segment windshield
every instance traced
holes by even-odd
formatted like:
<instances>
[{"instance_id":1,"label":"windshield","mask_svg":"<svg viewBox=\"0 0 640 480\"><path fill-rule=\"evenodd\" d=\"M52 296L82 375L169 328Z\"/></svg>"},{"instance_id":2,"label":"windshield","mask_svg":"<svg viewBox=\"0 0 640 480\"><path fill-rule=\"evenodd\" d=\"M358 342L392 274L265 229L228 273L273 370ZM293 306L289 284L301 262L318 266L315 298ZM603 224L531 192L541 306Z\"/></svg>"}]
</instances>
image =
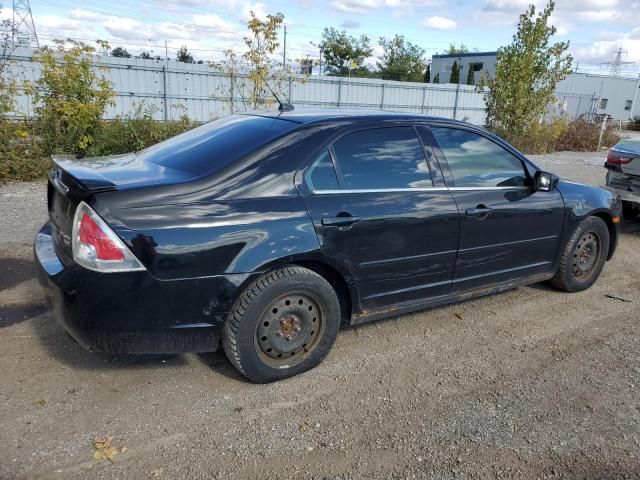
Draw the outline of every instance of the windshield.
<instances>
[{"instance_id":1,"label":"windshield","mask_svg":"<svg viewBox=\"0 0 640 480\"><path fill-rule=\"evenodd\" d=\"M201 175L217 171L250 152L289 131L297 127L296 123L275 118L244 115L231 115L205 124L166 140L139 152L138 157L146 161L166 167L197 175Z\"/></svg>"}]
</instances>

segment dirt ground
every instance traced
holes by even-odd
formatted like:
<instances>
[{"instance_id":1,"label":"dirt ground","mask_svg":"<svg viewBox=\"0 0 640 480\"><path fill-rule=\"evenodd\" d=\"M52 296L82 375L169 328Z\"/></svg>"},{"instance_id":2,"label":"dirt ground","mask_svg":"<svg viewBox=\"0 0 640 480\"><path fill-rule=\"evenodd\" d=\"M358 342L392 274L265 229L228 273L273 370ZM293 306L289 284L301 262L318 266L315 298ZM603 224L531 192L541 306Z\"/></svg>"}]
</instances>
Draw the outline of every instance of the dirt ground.
<instances>
[{"instance_id":1,"label":"dirt ground","mask_svg":"<svg viewBox=\"0 0 640 480\"><path fill-rule=\"evenodd\" d=\"M46 220L44 183L10 185L0 188L0 434L0 478L104 479L365 478L506 478L640 478L640 221L626 221L618 252L592 290L567 295L540 284L481 299L343 330L326 361L320 367L293 379L269 385L250 385L228 364L223 354L140 357L118 357L88 353L71 341L44 308L31 263L31 243L37 228ZM570 178L598 185L604 183L603 155L565 153L531 158L544 168ZM114 460L94 460L94 439L113 436Z\"/></svg>"}]
</instances>

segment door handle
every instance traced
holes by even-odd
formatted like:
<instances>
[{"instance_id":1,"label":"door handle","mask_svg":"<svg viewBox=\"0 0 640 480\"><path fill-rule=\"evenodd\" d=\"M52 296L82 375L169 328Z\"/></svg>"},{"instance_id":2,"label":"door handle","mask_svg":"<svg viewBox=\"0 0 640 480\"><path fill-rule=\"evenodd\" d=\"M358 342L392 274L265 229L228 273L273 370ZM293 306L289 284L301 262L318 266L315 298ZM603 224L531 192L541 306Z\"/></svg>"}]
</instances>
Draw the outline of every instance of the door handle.
<instances>
[{"instance_id":1,"label":"door handle","mask_svg":"<svg viewBox=\"0 0 640 480\"><path fill-rule=\"evenodd\" d=\"M492 211L492 209L484 205L479 205L474 208L470 208L466 210L466 215L469 216L474 216L478 218L479 219L485 219Z\"/></svg>"},{"instance_id":2,"label":"door handle","mask_svg":"<svg viewBox=\"0 0 640 480\"><path fill-rule=\"evenodd\" d=\"M342 227L349 226L356 223L362 219L360 217L348 216L339 216L337 217L326 217L322 218L321 222L323 226L331 226Z\"/></svg>"}]
</instances>

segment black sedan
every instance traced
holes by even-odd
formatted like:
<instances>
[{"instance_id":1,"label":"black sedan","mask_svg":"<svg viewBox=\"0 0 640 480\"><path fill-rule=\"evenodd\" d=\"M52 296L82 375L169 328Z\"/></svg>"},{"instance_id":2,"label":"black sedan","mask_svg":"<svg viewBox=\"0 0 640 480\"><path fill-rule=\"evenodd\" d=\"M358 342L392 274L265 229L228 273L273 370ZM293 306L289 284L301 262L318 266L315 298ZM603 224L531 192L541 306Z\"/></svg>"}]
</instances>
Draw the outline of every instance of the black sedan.
<instances>
[{"instance_id":1,"label":"black sedan","mask_svg":"<svg viewBox=\"0 0 640 480\"><path fill-rule=\"evenodd\" d=\"M49 221L36 236L35 253L41 283L60 323L81 346L100 352L163 353L215 351L221 343L232 365L254 382L269 382L302 373L324 360L342 323L355 324L548 280L563 291L574 292L591 287L614 252L619 234L620 200L609 191L563 180L541 170L511 146L485 130L460 122L417 115L344 111L258 112L229 116L204 125L135 154L86 160L58 157L48 184Z\"/></svg>"}]
</instances>

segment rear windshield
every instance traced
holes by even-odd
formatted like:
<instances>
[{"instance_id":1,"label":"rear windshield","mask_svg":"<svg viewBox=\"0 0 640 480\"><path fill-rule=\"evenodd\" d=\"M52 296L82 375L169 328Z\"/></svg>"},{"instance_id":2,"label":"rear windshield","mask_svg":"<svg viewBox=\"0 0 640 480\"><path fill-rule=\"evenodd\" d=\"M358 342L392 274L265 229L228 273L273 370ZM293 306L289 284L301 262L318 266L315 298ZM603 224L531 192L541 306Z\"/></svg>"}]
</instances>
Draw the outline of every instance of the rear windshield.
<instances>
[{"instance_id":1,"label":"rear windshield","mask_svg":"<svg viewBox=\"0 0 640 480\"><path fill-rule=\"evenodd\" d=\"M296 123L280 119L245 115L232 115L205 124L166 140L139 152L137 155L144 160L163 166L196 175L200 175L217 171L250 152L298 126Z\"/></svg>"}]
</instances>

